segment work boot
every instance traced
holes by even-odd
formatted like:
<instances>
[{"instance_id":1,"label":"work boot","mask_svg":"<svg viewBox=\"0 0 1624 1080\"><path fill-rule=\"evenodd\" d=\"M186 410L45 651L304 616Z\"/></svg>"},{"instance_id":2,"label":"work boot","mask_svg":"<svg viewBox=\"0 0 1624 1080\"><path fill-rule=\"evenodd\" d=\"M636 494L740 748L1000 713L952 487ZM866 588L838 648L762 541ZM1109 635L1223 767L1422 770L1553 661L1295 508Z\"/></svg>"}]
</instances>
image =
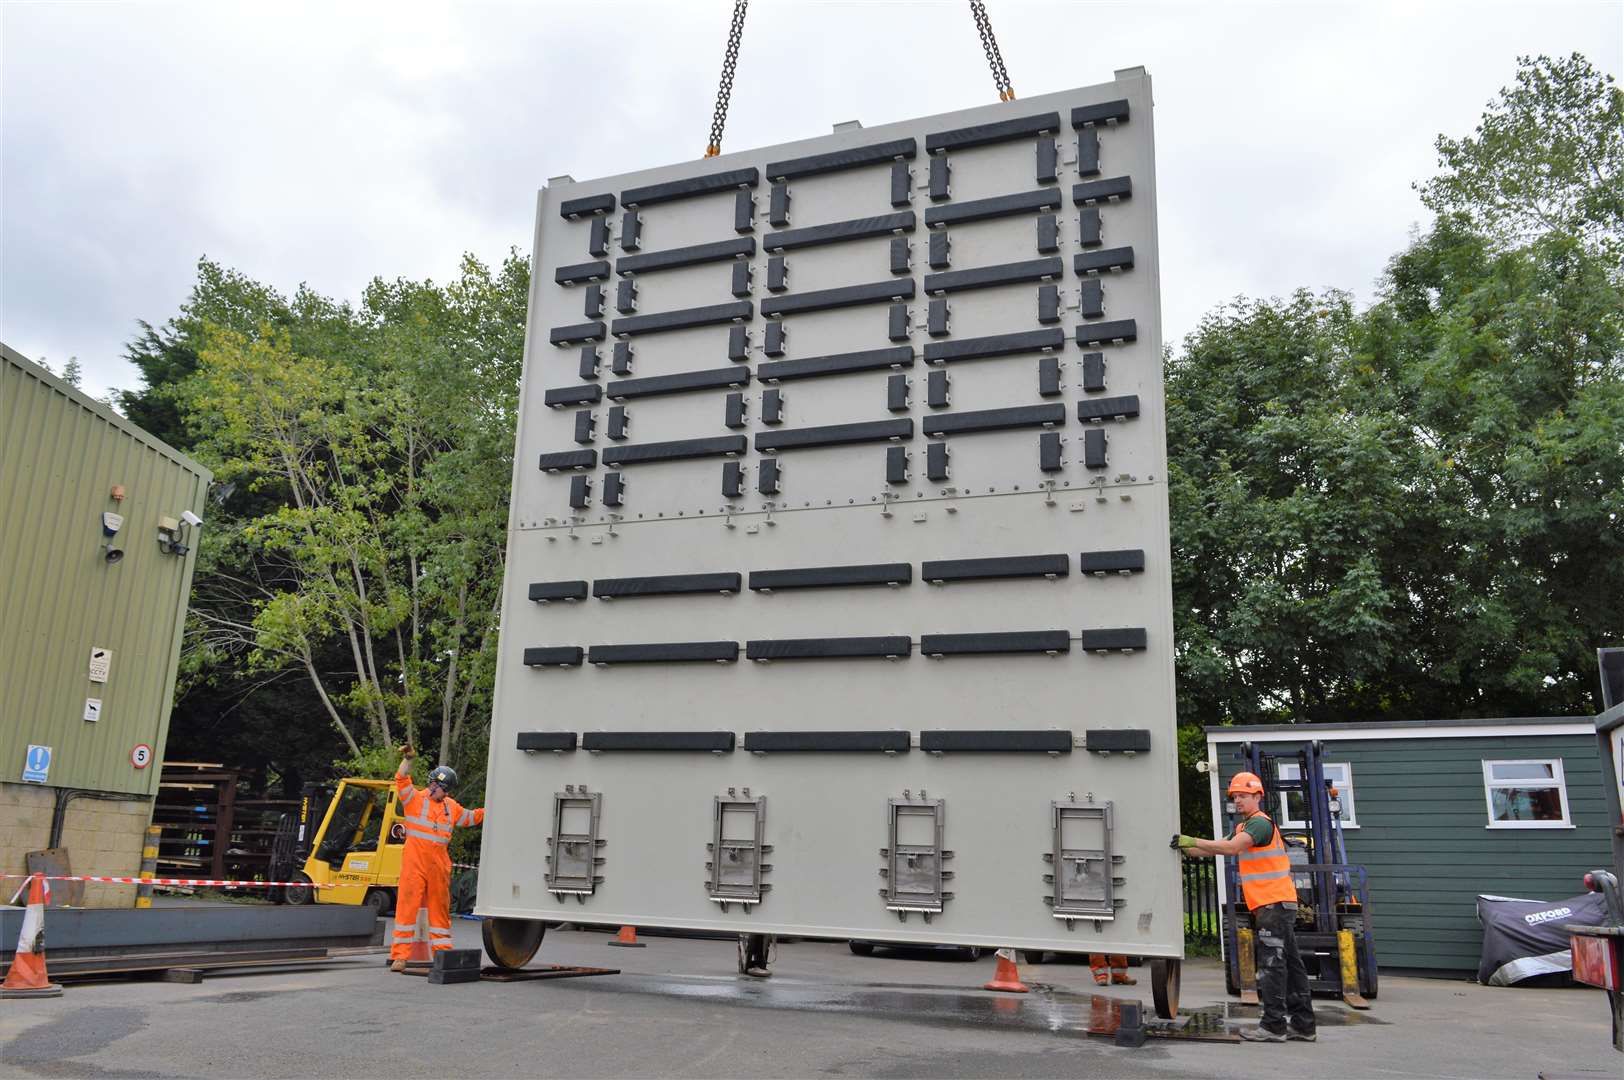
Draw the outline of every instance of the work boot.
<instances>
[{"instance_id":1,"label":"work boot","mask_svg":"<svg viewBox=\"0 0 1624 1080\"><path fill-rule=\"evenodd\" d=\"M763 979L770 977L770 970L763 965L753 964L746 968L745 974L751 977Z\"/></svg>"},{"instance_id":2,"label":"work boot","mask_svg":"<svg viewBox=\"0 0 1624 1080\"><path fill-rule=\"evenodd\" d=\"M391 963L390 968L391 972L398 973L404 973L407 968L407 961L404 959L396 959Z\"/></svg>"},{"instance_id":3,"label":"work boot","mask_svg":"<svg viewBox=\"0 0 1624 1080\"><path fill-rule=\"evenodd\" d=\"M1111 980L1108 974L1104 972L1094 974L1094 980L1098 986L1108 986Z\"/></svg>"},{"instance_id":4,"label":"work boot","mask_svg":"<svg viewBox=\"0 0 1624 1080\"><path fill-rule=\"evenodd\" d=\"M1134 977L1130 976L1124 971L1114 971L1111 975L1111 983L1115 985L1136 985L1137 981Z\"/></svg>"},{"instance_id":5,"label":"work boot","mask_svg":"<svg viewBox=\"0 0 1624 1080\"><path fill-rule=\"evenodd\" d=\"M1306 1031L1293 1028L1288 1028L1287 1039L1291 1041L1317 1042L1317 1031L1311 1029Z\"/></svg>"},{"instance_id":6,"label":"work boot","mask_svg":"<svg viewBox=\"0 0 1624 1080\"><path fill-rule=\"evenodd\" d=\"M1245 1041L1275 1043L1283 1043L1287 1041L1287 1037L1285 1033L1271 1031L1259 1025L1259 1026L1243 1028L1239 1032L1239 1038Z\"/></svg>"}]
</instances>

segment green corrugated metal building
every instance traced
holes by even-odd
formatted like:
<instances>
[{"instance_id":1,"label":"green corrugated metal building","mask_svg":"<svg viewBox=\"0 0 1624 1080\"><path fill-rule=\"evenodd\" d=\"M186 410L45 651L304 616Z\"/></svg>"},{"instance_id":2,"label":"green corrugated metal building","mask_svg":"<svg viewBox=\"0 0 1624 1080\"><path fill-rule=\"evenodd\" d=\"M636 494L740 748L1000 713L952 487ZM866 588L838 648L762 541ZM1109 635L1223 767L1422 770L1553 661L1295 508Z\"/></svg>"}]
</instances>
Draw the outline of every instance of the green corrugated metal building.
<instances>
[{"instance_id":1,"label":"green corrugated metal building","mask_svg":"<svg viewBox=\"0 0 1624 1080\"><path fill-rule=\"evenodd\" d=\"M0 559L0 818L0 873L21 873L27 850L66 848L77 873L128 874L138 869L142 837L158 782L199 533L182 515L203 516L210 472L5 346L0 345ZM120 902L133 891L91 889L86 902ZM67 798L69 792L123 793L131 799ZM29 746L49 747L49 762L41 777L39 754L30 762ZM106 535L104 513L123 518L115 535Z\"/></svg>"},{"instance_id":2,"label":"green corrugated metal building","mask_svg":"<svg viewBox=\"0 0 1624 1080\"><path fill-rule=\"evenodd\" d=\"M1242 764L1235 751L1242 742L1261 742L1284 747L1311 739L1323 742L1325 767L1341 798L1348 860L1367 867L1379 965L1384 968L1463 972L1477 968L1482 941L1475 908L1479 893L1553 901L1584 893L1583 873L1611 863L1610 829L1593 717L1222 727L1206 728L1214 830L1223 831L1223 791ZM1287 830L1302 811L1288 806L1280 827Z\"/></svg>"}]
</instances>

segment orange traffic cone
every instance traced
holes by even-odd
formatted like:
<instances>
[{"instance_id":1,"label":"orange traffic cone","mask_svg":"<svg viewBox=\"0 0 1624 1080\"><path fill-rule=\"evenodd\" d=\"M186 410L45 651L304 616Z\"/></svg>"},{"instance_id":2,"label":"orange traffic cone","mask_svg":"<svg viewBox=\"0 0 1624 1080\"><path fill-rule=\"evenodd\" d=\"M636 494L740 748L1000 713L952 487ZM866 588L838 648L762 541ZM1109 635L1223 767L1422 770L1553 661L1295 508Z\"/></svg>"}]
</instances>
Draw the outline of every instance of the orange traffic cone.
<instances>
[{"instance_id":1,"label":"orange traffic cone","mask_svg":"<svg viewBox=\"0 0 1624 1080\"><path fill-rule=\"evenodd\" d=\"M636 926L623 925L614 939L610 940L607 944L616 947L645 947L645 943L639 942L636 935Z\"/></svg>"},{"instance_id":2,"label":"orange traffic cone","mask_svg":"<svg viewBox=\"0 0 1624 1080\"><path fill-rule=\"evenodd\" d=\"M0 998L62 996L62 985L49 982L44 945L44 909L49 890L43 874L34 874L24 885L29 891L28 901L14 958L0 991Z\"/></svg>"},{"instance_id":3,"label":"orange traffic cone","mask_svg":"<svg viewBox=\"0 0 1624 1080\"><path fill-rule=\"evenodd\" d=\"M1029 988L1020 981L1015 961L1015 954L1013 949L1000 949L996 952L997 964L993 980L983 986L985 990L1019 993L1029 993Z\"/></svg>"},{"instance_id":4,"label":"orange traffic cone","mask_svg":"<svg viewBox=\"0 0 1624 1080\"><path fill-rule=\"evenodd\" d=\"M407 961L408 965L432 965L432 957L427 926L427 906L419 908Z\"/></svg>"}]
</instances>

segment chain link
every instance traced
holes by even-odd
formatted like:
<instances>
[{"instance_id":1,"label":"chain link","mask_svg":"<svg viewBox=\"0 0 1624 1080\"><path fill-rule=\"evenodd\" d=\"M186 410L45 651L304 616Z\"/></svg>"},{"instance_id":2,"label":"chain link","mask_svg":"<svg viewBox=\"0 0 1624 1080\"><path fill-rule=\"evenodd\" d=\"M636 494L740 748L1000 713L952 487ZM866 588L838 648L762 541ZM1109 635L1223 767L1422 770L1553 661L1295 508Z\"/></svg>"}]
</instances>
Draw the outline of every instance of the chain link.
<instances>
[{"instance_id":1,"label":"chain link","mask_svg":"<svg viewBox=\"0 0 1624 1080\"><path fill-rule=\"evenodd\" d=\"M715 108L705 157L713 157L719 154L732 91L748 0L735 0L732 22L725 53Z\"/></svg>"},{"instance_id":2,"label":"chain link","mask_svg":"<svg viewBox=\"0 0 1624 1080\"><path fill-rule=\"evenodd\" d=\"M998 45L983 0L969 0L985 55L999 94L1000 101L1010 101L1016 98Z\"/></svg>"}]
</instances>

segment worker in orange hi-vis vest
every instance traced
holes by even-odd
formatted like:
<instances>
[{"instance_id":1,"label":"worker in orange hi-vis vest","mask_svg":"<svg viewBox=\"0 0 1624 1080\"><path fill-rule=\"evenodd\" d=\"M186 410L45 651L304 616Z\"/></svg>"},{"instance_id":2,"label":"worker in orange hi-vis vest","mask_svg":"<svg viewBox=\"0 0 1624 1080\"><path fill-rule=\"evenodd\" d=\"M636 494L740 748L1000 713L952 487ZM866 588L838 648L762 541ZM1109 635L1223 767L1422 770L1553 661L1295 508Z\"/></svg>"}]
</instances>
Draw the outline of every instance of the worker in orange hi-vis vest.
<instances>
[{"instance_id":1,"label":"worker in orange hi-vis vest","mask_svg":"<svg viewBox=\"0 0 1624 1080\"><path fill-rule=\"evenodd\" d=\"M1265 793L1260 776L1243 770L1232 777L1228 790L1240 820L1233 835L1226 839L1205 839L1181 834L1173 840L1186 856L1219 855L1236 859L1243 899L1250 911L1256 935L1255 944L1258 972L1258 996L1263 1010L1259 1026L1240 1030L1240 1038L1256 1042L1317 1041L1309 980L1295 938L1298 897L1288 853L1278 827L1260 808Z\"/></svg>"},{"instance_id":2,"label":"worker in orange hi-vis vest","mask_svg":"<svg viewBox=\"0 0 1624 1080\"><path fill-rule=\"evenodd\" d=\"M402 759L395 780L406 835L396 905L396 919L391 950L391 971L405 972L420 908L427 904L430 942L433 951L452 949L450 921L450 886L451 866L449 846L454 828L483 824L485 809L465 809L448 795L457 785L456 771L442 764L429 773L427 789L414 788L409 770L414 752L410 746L401 746Z\"/></svg>"}]
</instances>

